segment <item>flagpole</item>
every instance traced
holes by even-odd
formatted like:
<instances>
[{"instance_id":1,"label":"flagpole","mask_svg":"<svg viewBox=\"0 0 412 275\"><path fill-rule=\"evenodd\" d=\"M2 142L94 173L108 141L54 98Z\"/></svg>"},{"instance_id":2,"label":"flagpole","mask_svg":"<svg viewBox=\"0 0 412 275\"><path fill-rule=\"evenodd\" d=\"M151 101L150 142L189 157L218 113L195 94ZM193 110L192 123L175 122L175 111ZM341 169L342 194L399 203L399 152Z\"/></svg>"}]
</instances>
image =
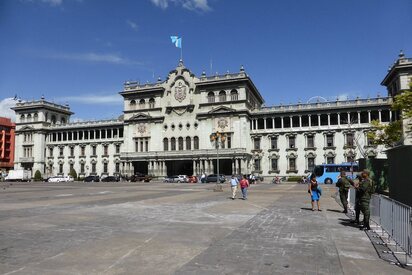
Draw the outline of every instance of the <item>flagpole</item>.
<instances>
[{"instance_id":1,"label":"flagpole","mask_svg":"<svg viewBox=\"0 0 412 275\"><path fill-rule=\"evenodd\" d=\"M180 50L181 48L181 57L180 58L183 62L183 39L182 38L184 37L179 38L181 39L181 43L180 46L181 44Z\"/></svg>"}]
</instances>

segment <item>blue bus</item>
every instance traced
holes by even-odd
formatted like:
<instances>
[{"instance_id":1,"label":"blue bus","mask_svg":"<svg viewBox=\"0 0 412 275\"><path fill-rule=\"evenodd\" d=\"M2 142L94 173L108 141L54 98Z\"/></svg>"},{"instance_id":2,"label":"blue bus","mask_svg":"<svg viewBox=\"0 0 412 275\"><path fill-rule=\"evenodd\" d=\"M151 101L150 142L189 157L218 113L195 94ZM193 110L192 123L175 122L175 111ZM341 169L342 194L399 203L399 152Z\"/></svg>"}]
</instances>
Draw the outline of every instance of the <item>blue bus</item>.
<instances>
[{"instance_id":1,"label":"blue bus","mask_svg":"<svg viewBox=\"0 0 412 275\"><path fill-rule=\"evenodd\" d=\"M353 179L357 176L359 169L359 167L358 163L354 162L344 162L346 163L338 164L326 164L316 165L313 171L313 172L316 176L319 183L330 184L336 183L341 170L344 170L349 178Z\"/></svg>"}]
</instances>

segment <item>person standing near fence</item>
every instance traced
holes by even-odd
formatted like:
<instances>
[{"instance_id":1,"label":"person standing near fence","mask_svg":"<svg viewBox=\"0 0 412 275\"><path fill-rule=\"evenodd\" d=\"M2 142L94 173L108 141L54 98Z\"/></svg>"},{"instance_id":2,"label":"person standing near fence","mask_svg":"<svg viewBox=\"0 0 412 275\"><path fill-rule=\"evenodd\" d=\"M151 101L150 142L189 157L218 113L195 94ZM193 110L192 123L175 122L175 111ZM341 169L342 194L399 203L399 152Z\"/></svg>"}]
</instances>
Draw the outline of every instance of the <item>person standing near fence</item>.
<instances>
[{"instance_id":1,"label":"person standing near fence","mask_svg":"<svg viewBox=\"0 0 412 275\"><path fill-rule=\"evenodd\" d=\"M361 211L364 216L363 227L361 227L361 229L366 230L370 230L370 223L369 225L370 217L370 205L369 207L371 197L375 190L374 184L373 182L369 177L370 173L369 170L363 170L361 174L362 179L360 183L359 183L360 203L359 201Z\"/></svg>"},{"instance_id":2,"label":"person standing near fence","mask_svg":"<svg viewBox=\"0 0 412 275\"><path fill-rule=\"evenodd\" d=\"M341 202L343 207L344 208L343 213L348 213L348 194L351 184L350 180L347 178L346 173L343 169L340 173L340 177L337 182L335 186L339 188L339 193Z\"/></svg>"}]
</instances>

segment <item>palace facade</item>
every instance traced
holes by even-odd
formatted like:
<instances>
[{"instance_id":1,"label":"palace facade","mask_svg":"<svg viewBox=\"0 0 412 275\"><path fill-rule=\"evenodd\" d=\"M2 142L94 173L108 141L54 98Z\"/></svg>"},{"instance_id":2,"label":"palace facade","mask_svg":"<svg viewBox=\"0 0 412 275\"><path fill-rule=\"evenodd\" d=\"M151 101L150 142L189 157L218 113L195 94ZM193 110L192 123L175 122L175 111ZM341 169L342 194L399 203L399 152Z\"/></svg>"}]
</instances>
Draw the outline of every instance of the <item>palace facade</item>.
<instances>
[{"instance_id":1,"label":"palace facade","mask_svg":"<svg viewBox=\"0 0 412 275\"><path fill-rule=\"evenodd\" d=\"M237 73L209 76L204 73L197 77L180 61L177 67L169 73L166 79L148 84L140 84L136 82L126 82L120 94L124 100L124 110L119 119L70 123L71 112L69 106L52 103L42 98L38 101L18 102L14 108L16 115L16 140L15 169L39 170L45 177L55 175L67 175L72 168L81 176L94 175L131 175L138 172L160 177L175 174L197 175L202 173L211 174L217 172L217 155L219 155L219 171L225 175L254 173L267 177L277 175L302 175L311 171L316 164L346 162L365 157L385 158L384 148L372 145L367 137L371 121L376 120L386 123L398 117L390 109L393 94L404 86L403 75L397 75L388 85L389 97L302 103L265 107L263 97L243 68ZM385 79L407 63L412 68L412 61L400 56L397 62L391 69ZM217 150L215 142L211 142L210 134L220 132L224 137Z\"/></svg>"}]
</instances>

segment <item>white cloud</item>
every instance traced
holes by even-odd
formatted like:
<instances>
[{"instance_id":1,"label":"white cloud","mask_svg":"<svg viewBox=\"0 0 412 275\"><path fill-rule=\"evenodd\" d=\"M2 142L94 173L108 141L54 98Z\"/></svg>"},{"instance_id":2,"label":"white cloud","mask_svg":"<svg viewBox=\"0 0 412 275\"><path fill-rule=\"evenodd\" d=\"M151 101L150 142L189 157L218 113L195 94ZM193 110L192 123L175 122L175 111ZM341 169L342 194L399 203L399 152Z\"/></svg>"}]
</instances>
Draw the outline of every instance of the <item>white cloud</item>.
<instances>
[{"instance_id":1,"label":"white cloud","mask_svg":"<svg viewBox=\"0 0 412 275\"><path fill-rule=\"evenodd\" d=\"M126 22L134 31L138 31L139 27L137 23L130 20L127 20Z\"/></svg>"},{"instance_id":2,"label":"white cloud","mask_svg":"<svg viewBox=\"0 0 412 275\"><path fill-rule=\"evenodd\" d=\"M177 6L180 6L188 10L193 11L197 11L206 12L211 10L211 9L208 3L208 0L150 0L153 4L160 8L164 10L168 8L169 7L169 3L172 3Z\"/></svg>"},{"instance_id":3,"label":"white cloud","mask_svg":"<svg viewBox=\"0 0 412 275\"><path fill-rule=\"evenodd\" d=\"M345 93L337 95L336 100L340 101L344 101L349 99L349 94Z\"/></svg>"},{"instance_id":4,"label":"white cloud","mask_svg":"<svg viewBox=\"0 0 412 275\"><path fill-rule=\"evenodd\" d=\"M129 65L142 65L142 63L137 61L131 60L123 57L117 54L100 54L91 52L89 53L54 53L46 55L46 57L54 59L72 60L76 61L93 62L110 63L112 64Z\"/></svg>"},{"instance_id":5,"label":"white cloud","mask_svg":"<svg viewBox=\"0 0 412 275\"><path fill-rule=\"evenodd\" d=\"M106 105L121 104L123 103L123 99L120 95L116 94L103 95L99 94L88 94L84 95L74 96L61 97L56 99L57 101L82 104L91 105L91 104Z\"/></svg>"},{"instance_id":6,"label":"white cloud","mask_svg":"<svg viewBox=\"0 0 412 275\"><path fill-rule=\"evenodd\" d=\"M0 101L0 116L10 118L13 120L11 121L15 121L15 112L12 110L10 108L15 106L16 102L17 101L12 98L5 98Z\"/></svg>"}]
</instances>

